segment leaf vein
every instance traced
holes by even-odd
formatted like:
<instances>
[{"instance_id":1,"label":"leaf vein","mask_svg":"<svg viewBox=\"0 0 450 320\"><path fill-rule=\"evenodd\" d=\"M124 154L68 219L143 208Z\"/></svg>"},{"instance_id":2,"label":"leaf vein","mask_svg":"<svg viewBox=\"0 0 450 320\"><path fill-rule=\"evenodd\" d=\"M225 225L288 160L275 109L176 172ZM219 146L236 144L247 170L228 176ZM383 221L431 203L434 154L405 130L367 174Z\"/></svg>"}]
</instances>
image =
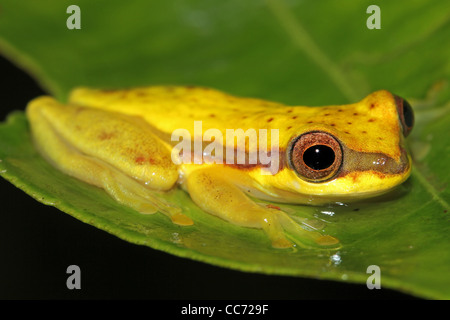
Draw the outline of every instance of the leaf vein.
<instances>
[{"instance_id":1,"label":"leaf vein","mask_svg":"<svg viewBox=\"0 0 450 320\"><path fill-rule=\"evenodd\" d=\"M420 182L424 187L429 194L432 195L433 199L435 199L445 210L450 211L450 204L444 199L440 196L438 190L430 183L429 182L421 172L413 167L412 172L412 173Z\"/></svg>"},{"instance_id":2,"label":"leaf vein","mask_svg":"<svg viewBox=\"0 0 450 320\"><path fill-rule=\"evenodd\" d=\"M300 49L324 71L348 100L351 101L357 101L361 96L356 92L355 88L341 70L323 51L315 42L299 21L286 6L284 2L280 0L268 0L267 2L270 9L291 38L294 44Z\"/></svg>"}]
</instances>

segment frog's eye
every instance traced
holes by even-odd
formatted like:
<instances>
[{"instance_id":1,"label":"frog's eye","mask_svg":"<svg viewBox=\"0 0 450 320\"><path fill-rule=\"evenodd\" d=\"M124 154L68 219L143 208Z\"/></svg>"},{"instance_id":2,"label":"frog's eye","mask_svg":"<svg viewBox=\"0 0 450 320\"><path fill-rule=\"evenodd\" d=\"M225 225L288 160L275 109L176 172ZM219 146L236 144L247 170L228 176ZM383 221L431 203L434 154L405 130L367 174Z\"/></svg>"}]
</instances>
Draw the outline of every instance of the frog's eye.
<instances>
[{"instance_id":1,"label":"frog's eye","mask_svg":"<svg viewBox=\"0 0 450 320\"><path fill-rule=\"evenodd\" d=\"M291 165L300 176L306 180L313 182L322 182L332 178L338 171L341 166L343 157L340 143L329 133L316 131L314 132L309 132L301 135L292 141L289 156L289 160Z\"/></svg>"},{"instance_id":2,"label":"frog's eye","mask_svg":"<svg viewBox=\"0 0 450 320\"><path fill-rule=\"evenodd\" d=\"M405 137L408 136L412 129L414 124L414 114L412 108L408 102L402 98L398 96L395 96L395 100L400 120L403 130L403 134Z\"/></svg>"}]
</instances>

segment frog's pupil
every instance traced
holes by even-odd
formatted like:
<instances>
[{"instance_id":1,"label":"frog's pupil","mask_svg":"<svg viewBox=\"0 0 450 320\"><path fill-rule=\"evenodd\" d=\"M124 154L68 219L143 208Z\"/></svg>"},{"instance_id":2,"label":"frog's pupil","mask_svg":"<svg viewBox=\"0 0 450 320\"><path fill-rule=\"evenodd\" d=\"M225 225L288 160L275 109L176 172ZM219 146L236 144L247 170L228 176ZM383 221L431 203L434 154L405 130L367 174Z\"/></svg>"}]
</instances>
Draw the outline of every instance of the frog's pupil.
<instances>
[{"instance_id":1,"label":"frog's pupil","mask_svg":"<svg viewBox=\"0 0 450 320\"><path fill-rule=\"evenodd\" d=\"M306 165L311 168L315 170L321 170L329 168L333 164L335 160L335 154L332 148L328 146L324 145L315 145L305 150L303 156L303 160Z\"/></svg>"},{"instance_id":2,"label":"frog's pupil","mask_svg":"<svg viewBox=\"0 0 450 320\"><path fill-rule=\"evenodd\" d=\"M414 122L414 117L413 113L412 108L409 103L405 100L403 100L403 116L405 123L408 128L412 127Z\"/></svg>"}]
</instances>

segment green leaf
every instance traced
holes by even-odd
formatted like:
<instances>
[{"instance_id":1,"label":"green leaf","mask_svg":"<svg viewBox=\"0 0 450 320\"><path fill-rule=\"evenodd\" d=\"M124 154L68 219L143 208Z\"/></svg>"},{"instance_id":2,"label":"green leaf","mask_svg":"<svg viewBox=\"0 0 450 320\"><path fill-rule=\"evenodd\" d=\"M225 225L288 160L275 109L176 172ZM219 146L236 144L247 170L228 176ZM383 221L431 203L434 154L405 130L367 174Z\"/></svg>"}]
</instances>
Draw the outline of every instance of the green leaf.
<instances>
[{"instance_id":1,"label":"green leaf","mask_svg":"<svg viewBox=\"0 0 450 320\"><path fill-rule=\"evenodd\" d=\"M25 116L20 112L12 114L0 128L0 174L39 201L56 207L79 219L128 241L208 263L246 271L366 283L367 266L380 266L382 285L426 298L450 298L450 278L448 274L450 262L450 191L446 188L449 180L449 140L447 132L450 124L448 83L450 72L449 15L446 1L377 2L381 9L381 29L369 30L366 26L366 9L373 1L344 2L332 1L203 1L136 1L132 2L114 1L1 1L0 48L5 55L29 71L51 93L61 100L65 99L70 89L79 85L110 88L159 84L194 84L216 88L236 95L257 97L295 105L339 104L357 101L372 91L383 88L407 98L416 110L417 123L410 141L414 157L414 168L410 179L388 196L350 205L332 205L324 207L285 206L300 215L324 222L326 233L339 238L343 246L338 250L273 250L261 231L237 227L204 213L195 206L185 192L177 189L167 194L167 198L183 208L196 221L193 227L174 226L164 215L142 215L116 203L101 190L68 177L54 169L37 154L32 145ZM68 30L66 7L76 3L81 9L81 30Z\"/></svg>"}]
</instances>

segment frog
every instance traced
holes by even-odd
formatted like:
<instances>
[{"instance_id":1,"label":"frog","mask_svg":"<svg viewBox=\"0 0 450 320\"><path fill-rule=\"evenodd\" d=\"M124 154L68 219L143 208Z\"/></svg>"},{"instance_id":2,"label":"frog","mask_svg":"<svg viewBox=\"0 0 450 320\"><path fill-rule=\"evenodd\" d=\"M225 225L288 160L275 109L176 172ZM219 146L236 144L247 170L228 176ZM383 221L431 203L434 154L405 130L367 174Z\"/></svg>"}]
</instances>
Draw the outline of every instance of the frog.
<instances>
[{"instance_id":1,"label":"frog","mask_svg":"<svg viewBox=\"0 0 450 320\"><path fill-rule=\"evenodd\" d=\"M375 91L356 103L318 106L289 105L257 98L236 96L211 88L196 86L165 86L161 85L120 89L108 89L81 87L72 89L65 104L50 96L40 96L29 102L26 111L34 144L39 153L57 169L70 176L104 190L118 202L142 214L163 213L176 225L187 229L195 223L186 211L168 201L162 195L176 188L183 189L203 212L236 226L262 230L273 248L281 249L299 246L327 248L341 245L339 239L307 224L304 219L281 208L281 204L318 206L336 202L345 203L377 196L388 192L404 182L410 176L412 161L405 141L414 126L414 115L411 105L404 99L386 90ZM174 139L173 133L181 128L190 135L190 145L205 146L204 134L212 129L224 135L231 128L246 130L256 128L272 133L253 145L248 141L238 148L233 141L213 140L225 150L240 151L245 155L244 161L210 161L200 153L194 161L178 161L192 151L179 149L180 139ZM250 155L265 147L269 150L267 154L277 156L276 166L270 166L259 157L250 164ZM193 124L197 121L202 123L200 136Z\"/></svg>"}]
</instances>

